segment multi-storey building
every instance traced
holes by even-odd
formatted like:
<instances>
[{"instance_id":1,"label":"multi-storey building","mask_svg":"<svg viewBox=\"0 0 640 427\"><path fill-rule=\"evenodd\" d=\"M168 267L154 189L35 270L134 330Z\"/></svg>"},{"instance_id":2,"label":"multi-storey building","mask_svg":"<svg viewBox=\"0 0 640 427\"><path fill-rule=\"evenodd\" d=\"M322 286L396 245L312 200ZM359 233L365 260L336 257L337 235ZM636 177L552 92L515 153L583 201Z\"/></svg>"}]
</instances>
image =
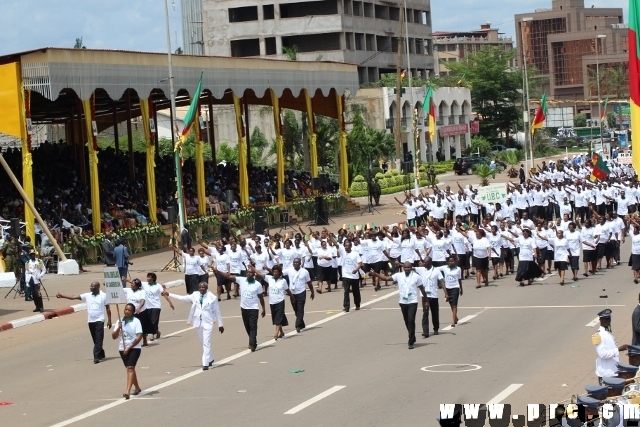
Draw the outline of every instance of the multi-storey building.
<instances>
[{"instance_id":1,"label":"multi-storey building","mask_svg":"<svg viewBox=\"0 0 640 427\"><path fill-rule=\"evenodd\" d=\"M399 23L404 13L408 34L408 44L405 40L406 30L402 30L403 50L408 47L412 75L426 77L433 71L434 65L432 53L430 0L391 0L387 1L333 0L290 1L282 0L182 0L182 10L184 50L185 54L238 57L248 57L252 56L279 59L290 59L294 54L298 60L323 60L359 64L359 77L361 85L379 81L381 73L396 73ZM405 54L403 69L407 68L407 59Z\"/></svg>"},{"instance_id":2,"label":"multi-storey building","mask_svg":"<svg viewBox=\"0 0 640 427\"><path fill-rule=\"evenodd\" d=\"M435 74L445 75L448 73L447 62L459 62L464 59L467 55L478 52L487 46L499 47L505 51L511 51L513 48L513 40L509 37L504 37L497 28L492 28L490 23L486 23L481 25L479 30L466 31L460 32L438 31L433 33L433 38L435 69ZM509 65L515 67L515 58Z\"/></svg>"}]
</instances>

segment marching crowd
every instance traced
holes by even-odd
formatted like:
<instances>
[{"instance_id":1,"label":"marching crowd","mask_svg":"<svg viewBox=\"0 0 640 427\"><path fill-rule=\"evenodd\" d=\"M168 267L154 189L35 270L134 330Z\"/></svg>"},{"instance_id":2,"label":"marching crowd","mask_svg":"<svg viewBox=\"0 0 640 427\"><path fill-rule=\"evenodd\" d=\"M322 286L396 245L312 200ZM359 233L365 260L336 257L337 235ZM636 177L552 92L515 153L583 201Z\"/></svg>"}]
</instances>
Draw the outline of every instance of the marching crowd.
<instances>
[{"instance_id":1,"label":"marching crowd","mask_svg":"<svg viewBox=\"0 0 640 427\"><path fill-rule=\"evenodd\" d=\"M284 327L289 325L284 306L288 298L295 314L295 329L299 333L305 329L304 317L307 292L312 301L317 294L336 291L338 283L343 283L343 311L359 310L361 303L360 289L370 283L376 291L389 282L397 283L399 303L408 333L408 349L414 348L417 310L422 307L422 337L437 334L440 326L438 297L441 290L452 311L451 328L458 324L457 307L465 279L475 275L476 288L489 285L491 279L495 281L514 273L516 282L523 286L555 269L563 286L566 271L571 270L573 281L596 274L620 264L620 246L628 237L632 242L630 264L636 284L640 278L640 221L633 216L640 202L640 189L630 168L615 164L606 182L590 182L590 168L582 165L566 165L562 168L544 168L520 183L506 183L508 196L505 203L480 203L475 188L441 189L434 185L431 193L405 194L405 200L398 202L406 209L407 220L396 225L361 229L340 228L336 234L326 230L271 235L269 230L243 238L228 235L210 242L199 241L201 247L196 250L191 244L187 229L182 231L181 249L175 249L182 256L187 296L170 293L150 275L146 284L134 279L128 292L129 308L113 333L114 339L125 337L120 349L128 370L127 399L133 386L138 391L134 368L137 357L128 354L144 345L147 336L159 338L158 324L162 297L191 304L188 321L196 330L203 347L202 366L205 371L215 362L210 343L214 323L224 332L219 300L240 298L242 320L249 339L249 351L256 351L258 319L265 316L267 296L276 341L284 336ZM103 356L101 339L95 339L94 357L97 364ZM90 323L99 317L106 305L104 299L89 316ZM104 294L94 292L92 284L92 293L76 296L58 296L88 300ZM215 275L216 289L209 292L209 270Z\"/></svg>"}]
</instances>

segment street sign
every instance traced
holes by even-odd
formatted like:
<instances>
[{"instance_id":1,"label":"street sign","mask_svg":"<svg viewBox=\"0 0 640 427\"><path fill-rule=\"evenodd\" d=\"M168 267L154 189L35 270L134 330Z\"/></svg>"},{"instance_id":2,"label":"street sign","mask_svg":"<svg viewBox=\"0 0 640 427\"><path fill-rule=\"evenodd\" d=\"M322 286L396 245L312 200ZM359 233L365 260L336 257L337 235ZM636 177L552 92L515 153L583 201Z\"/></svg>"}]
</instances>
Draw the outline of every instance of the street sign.
<instances>
[{"instance_id":1,"label":"street sign","mask_svg":"<svg viewBox=\"0 0 640 427\"><path fill-rule=\"evenodd\" d=\"M103 270L106 299L106 304L127 304L127 299L124 290L119 272L117 267L105 267Z\"/></svg>"},{"instance_id":2,"label":"street sign","mask_svg":"<svg viewBox=\"0 0 640 427\"><path fill-rule=\"evenodd\" d=\"M477 187L478 193L478 198L482 204L492 203L500 203L503 205L505 204L508 197L507 188L507 184L494 184L482 187Z\"/></svg>"}]
</instances>

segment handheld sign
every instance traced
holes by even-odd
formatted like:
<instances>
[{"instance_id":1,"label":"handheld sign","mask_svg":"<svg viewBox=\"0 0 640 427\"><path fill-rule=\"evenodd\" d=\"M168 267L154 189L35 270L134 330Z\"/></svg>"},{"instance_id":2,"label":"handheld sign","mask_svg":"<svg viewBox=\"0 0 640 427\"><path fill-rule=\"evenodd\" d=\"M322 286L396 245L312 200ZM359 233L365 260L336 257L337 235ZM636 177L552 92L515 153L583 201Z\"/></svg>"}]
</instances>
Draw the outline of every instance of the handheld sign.
<instances>
[{"instance_id":1,"label":"handheld sign","mask_svg":"<svg viewBox=\"0 0 640 427\"><path fill-rule=\"evenodd\" d=\"M491 203L500 203L504 205L508 196L506 189L506 184L492 184L492 185L481 187L477 187L478 193L478 198L480 202L484 204Z\"/></svg>"},{"instance_id":2,"label":"handheld sign","mask_svg":"<svg viewBox=\"0 0 640 427\"><path fill-rule=\"evenodd\" d=\"M127 304L127 299L122 284L121 278L117 267L106 267L103 269L106 298L106 304Z\"/></svg>"}]
</instances>

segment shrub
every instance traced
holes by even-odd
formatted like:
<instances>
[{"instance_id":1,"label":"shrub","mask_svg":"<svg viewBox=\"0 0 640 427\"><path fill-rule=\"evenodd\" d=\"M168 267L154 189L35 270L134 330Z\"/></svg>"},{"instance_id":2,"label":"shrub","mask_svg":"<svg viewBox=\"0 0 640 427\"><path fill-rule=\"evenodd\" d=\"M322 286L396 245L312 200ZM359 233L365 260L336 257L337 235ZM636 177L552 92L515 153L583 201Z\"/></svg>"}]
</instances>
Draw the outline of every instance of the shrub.
<instances>
[{"instance_id":1,"label":"shrub","mask_svg":"<svg viewBox=\"0 0 640 427\"><path fill-rule=\"evenodd\" d=\"M387 188L388 186L388 181L385 179L380 179L379 178L378 183L380 186L381 190L383 190Z\"/></svg>"},{"instance_id":2,"label":"shrub","mask_svg":"<svg viewBox=\"0 0 640 427\"><path fill-rule=\"evenodd\" d=\"M375 174L375 178L379 180L383 180L385 177L385 176L382 172Z\"/></svg>"},{"instance_id":3,"label":"shrub","mask_svg":"<svg viewBox=\"0 0 640 427\"><path fill-rule=\"evenodd\" d=\"M391 172L392 176L396 176L401 174L396 170L394 169L395 170L391 170Z\"/></svg>"},{"instance_id":4,"label":"shrub","mask_svg":"<svg viewBox=\"0 0 640 427\"><path fill-rule=\"evenodd\" d=\"M392 170L389 170L383 175L388 178L394 177L393 176Z\"/></svg>"},{"instance_id":5,"label":"shrub","mask_svg":"<svg viewBox=\"0 0 640 427\"><path fill-rule=\"evenodd\" d=\"M372 167L370 173L371 176L376 176L383 173L383 170L379 167Z\"/></svg>"},{"instance_id":6,"label":"shrub","mask_svg":"<svg viewBox=\"0 0 640 427\"><path fill-rule=\"evenodd\" d=\"M397 175L393 177L393 182L395 186L400 186L405 184L405 176L403 175Z\"/></svg>"}]
</instances>

